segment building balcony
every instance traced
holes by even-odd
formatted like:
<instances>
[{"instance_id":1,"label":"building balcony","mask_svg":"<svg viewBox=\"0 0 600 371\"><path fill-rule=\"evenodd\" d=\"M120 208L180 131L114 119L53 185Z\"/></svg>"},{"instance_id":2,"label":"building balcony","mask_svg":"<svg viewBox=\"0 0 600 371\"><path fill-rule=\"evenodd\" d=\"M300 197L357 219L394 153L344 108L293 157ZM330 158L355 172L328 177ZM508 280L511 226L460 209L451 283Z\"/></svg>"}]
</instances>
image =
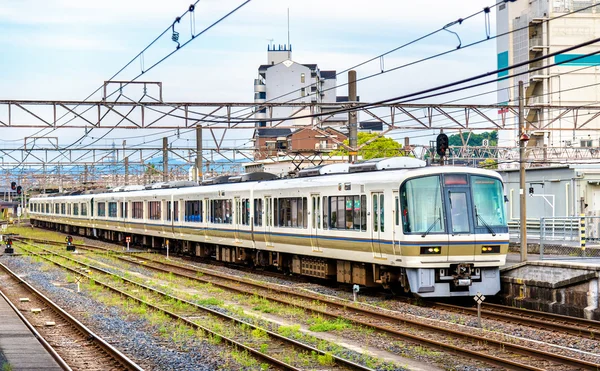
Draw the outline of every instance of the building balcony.
<instances>
[{"instance_id":1,"label":"building balcony","mask_svg":"<svg viewBox=\"0 0 600 371\"><path fill-rule=\"evenodd\" d=\"M266 92L266 85L259 79L255 79L254 82L254 91L255 93Z\"/></svg>"}]
</instances>

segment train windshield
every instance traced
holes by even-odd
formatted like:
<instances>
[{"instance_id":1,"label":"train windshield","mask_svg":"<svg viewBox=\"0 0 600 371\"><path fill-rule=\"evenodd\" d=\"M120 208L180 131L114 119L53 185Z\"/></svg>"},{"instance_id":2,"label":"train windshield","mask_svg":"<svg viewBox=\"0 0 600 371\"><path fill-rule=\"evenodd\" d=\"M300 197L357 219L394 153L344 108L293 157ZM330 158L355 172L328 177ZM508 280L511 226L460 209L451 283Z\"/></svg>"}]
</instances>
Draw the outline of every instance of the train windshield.
<instances>
[{"instance_id":1,"label":"train windshield","mask_svg":"<svg viewBox=\"0 0 600 371\"><path fill-rule=\"evenodd\" d=\"M503 190L501 182L497 179L478 176L472 176L471 182L472 186L472 192L476 215L475 221L477 227L494 226L506 226L506 221L503 200Z\"/></svg>"},{"instance_id":2,"label":"train windshield","mask_svg":"<svg viewBox=\"0 0 600 371\"><path fill-rule=\"evenodd\" d=\"M408 233L436 233L445 232L445 227L443 213L441 185L439 176L430 176L410 180L404 183L401 188L401 198L402 218L404 231Z\"/></svg>"}]
</instances>

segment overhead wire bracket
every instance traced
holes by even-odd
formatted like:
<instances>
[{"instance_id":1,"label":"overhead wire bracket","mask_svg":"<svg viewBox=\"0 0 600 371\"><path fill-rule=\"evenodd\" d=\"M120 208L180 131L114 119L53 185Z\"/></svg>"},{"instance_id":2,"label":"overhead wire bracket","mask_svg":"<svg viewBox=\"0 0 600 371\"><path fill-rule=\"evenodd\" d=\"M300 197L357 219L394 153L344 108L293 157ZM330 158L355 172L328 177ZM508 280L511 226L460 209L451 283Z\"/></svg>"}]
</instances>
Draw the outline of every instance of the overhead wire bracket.
<instances>
[{"instance_id":1,"label":"overhead wire bracket","mask_svg":"<svg viewBox=\"0 0 600 371\"><path fill-rule=\"evenodd\" d=\"M178 40L179 40L179 34L174 28L176 23L179 23L181 19L180 17L177 17L173 23L172 26L172 41L176 42L177 44L177 49L179 49L181 45L180 44Z\"/></svg>"},{"instance_id":2,"label":"overhead wire bracket","mask_svg":"<svg viewBox=\"0 0 600 371\"><path fill-rule=\"evenodd\" d=\"M489 6L484 8L485 20L485 28L487 39L490 39L491 31L490 11L490 10Z\"/></svg>"},{"instance_id":3,"label":"overhead wire bracket","mask_svg":"<svg viewBox=\"0 0 600 371\"><path fill-rule=\"evenodd\" d=\"M195 16L194 9L195 11L195 6L196 5L192 4L189 6L190 18L190 27L191 37L192 39L195 38L196 28Z\"/></svg>"},{"instance_id":4,"label":"overhead wire bracket","mask_svg":"<svg viewBox=\"0 0 600 371\"><path fill-rule=\"evenodd\" d=\"M449 30L448 28L456 24L462 24L463 19L461 18L457 19L459 20L449 23L443 27L444 30L453 34L456 36L459 42L459 44L456 49L460 49L462 44L461 40L459 36L456 32Z\"/></svg>"}]
</instances>

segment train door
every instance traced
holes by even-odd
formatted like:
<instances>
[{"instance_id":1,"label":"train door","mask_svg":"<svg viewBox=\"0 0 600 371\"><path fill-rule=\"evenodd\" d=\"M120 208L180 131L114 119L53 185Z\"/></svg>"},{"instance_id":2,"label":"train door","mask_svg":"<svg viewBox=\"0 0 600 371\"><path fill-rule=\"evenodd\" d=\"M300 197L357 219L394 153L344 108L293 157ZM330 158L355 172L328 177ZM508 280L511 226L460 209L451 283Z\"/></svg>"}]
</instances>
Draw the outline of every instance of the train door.
<instances>
[{"instance_id":1,"label":"train door","mask_svg":"<svg viewBox=\"0 0 600 371\"><path fill-rule=\"evenodd\" d=\"M273 247L271 232L273 224L273 201L271 196L265 196L265 236L265 242L267 247Z\"/></svg>"},{"instance_id":2,"label":"train door","mask_svg":"<svg viewBox=\"0 0 600 371\"><path fill-rule=\"evenodd\" d=\"M234 200L234 210L235 214L233 218L233 223L235 243L240 242L240 229L239 231L241 221L242 211L241 202L240 197L235 197Z\"/></svg>"},{"instance_id":3,"label":"train door","mask_svg":"<svg viewBox=\"0 0 600 371\"><path fill-rule=\"evenodd\" d=\"M322 249L320 248L318 236L321 228L321 197L317 194L312 194L311 197L311 204L310 208L311 216L309 224L310 237L312 249L313 252L322 252Z\"/></svg>"},{"instance_id":4,"label":"train door","mask_svg":"<svg viewBox=\"0 0 600 371\"><path fill-rule=\"evenodd\" d=\"M471 200L469 196L470 192L468 187L462 187L453 186L447 188L445 198L446 198L448 227L449 231L448 235L449 243L447 259L450 260L453 258L460 260L465 256L473 256L475 253L475 247L470 238L473 228L471 211L472 209Z\"/></svg>"},{"instance_id":5,"label":"train door","mask_svg":"<svg viewBox=\"0 0 600 371\"><path fill-rule=\"evenodd\" d=\"M402 232L401 228L402 228L400 207L399 192L394 190L393 194L394 206L392 211L393 213L393 223L389 225L392 227L393 255L401 254L400 236L402 236Z\"/></svg>"},{"instance_id":6,"label":"train door","mask_svg":"<svg viewBox=\"0 0 600 371\"><path fill-rule=\"evenodd\" d=\"M383 192L371 192L371 214L372 218L371 241L371 246L374 257L383 257L382 252L382 239L384 236L385 229L384 210L384 203L385 201Z\"/></svg>"},{"instance_id":7,"label":"train door","mask_svg":"<svg viewBox=\"0 0 600 371\"><path fill-rule=\"evenodd\" d=\"M201 208L201 213L204 213L202 221L203 226L202 230L203 230L205 238L205 240L210 240L212 239L209 233L208 222L212 220L213 217L209 199L205 198L203 202L204 202L203 208Z\"/></svg>"}]
</instances>

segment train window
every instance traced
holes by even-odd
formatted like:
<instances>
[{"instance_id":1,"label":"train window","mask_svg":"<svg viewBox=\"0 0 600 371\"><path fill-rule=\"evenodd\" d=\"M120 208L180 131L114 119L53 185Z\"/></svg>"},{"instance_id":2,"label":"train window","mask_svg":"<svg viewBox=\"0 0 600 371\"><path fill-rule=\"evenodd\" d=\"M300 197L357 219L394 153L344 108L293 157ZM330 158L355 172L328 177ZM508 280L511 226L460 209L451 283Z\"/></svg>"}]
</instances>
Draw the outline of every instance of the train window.
<instances>
[{"instance_id":1,"label":"train window","mask_svg":"<svg viewBox=\"0 0 600 371\"><path fill-rule=\"evenodd\" d=\"M379 229L378 230L379 223L379 210L378 212L379 207L378 202L378 198L377 194L373 194L372 196L373 200L372 199L373 215L373 231L378 233Z\"/></svg>"},{"instance_id":2,"label":"train window","mask_svg":"<svg viewBox=\"0 0 600 371\"><path fill-rule=\"evenodd\" d=\"M242 199L242 224L245 225L250 225L250 200L248 199Z\"/></svg>"},{"instance_id":3,"label":"train window","mask_svg":"<svg viewBox=\"0 0 600 371\"><path fill-rule=\"evenodd\" d=\"M329 210L328 197L324 196L323 198L323 202L322 203L324 211L323 220L323 229L328 229L329 227L329 217L330 213Z\"/></svg>"},{"instance_id":4,"label":"train window","mask_svg":"<svg viewBox=\"0 0 600 371\"><path fill-rule=\"evenodd\" d=\"M318 229L320 228L321 220L321 212L320 197L316 196L311 196L312 202L312 219L311 217L312 223L311 221L313 230L314 229Z\"/></svg>"},{"instance_id":5,"label":"train window","mask_svg":"<svg viewBox=\"0 0 600 371\"><path fill-rule=\"evenodd\" d=\"M109 202L108 205L108 216L114 218L118 217L117 216L117 202Z\"/></svg>"},{"instance_id":6,"label":"train window","mask_svg":"<svg viewBox=\"0 0 600 371\"><path fill-rule=\"evenodd\" d=\"M80 204L77 203L73 204L73 214L74 216L78 216L79 214L79 205Z\"/></svg>"},{"instance_id":7,"label":"train window","mask_svg":"<svg viewBox=\"0 0 600 371\"><path fill-rule=\"evenodd\" d=\"M223 224L231 224L233 220L232 219L232 201L228 199L226 200L210 200L210 204L211 220L212 223Z\"/></svg>"},{"instance_id":8,"label":"train window","mask_svg":"<svg viewBox=\"0 0 600 371\"><path fill-rule=\"evenodd\" d=\"M276 213L276 226L283 227L287 227L308 228L308 207L307 198L295 197L293 198L282 198L274 199L275 205L274 209Z\"/></svg>"},{"instance_id":9,"label":"train window","mask_svg":"<svg viewBox=\"0 0 600 371\"><path fill-rule=\"evenodd\" d=\"M395 210L394 208L395 214L395 225L398 226L399 226L399 219L400 221L399 214L399 197L397 196L395 196L395 202L394 200Z\"/></svg>"},{"instance_id":10,"label":"train window","mask_svg":"<svg viewBox=\"0 0 600 371\"><path fill-rule=\"evenodd\" d=\"M149 201L148 204L148 214L147 216L149 220L160 220L161 218L161 201Z\"/></svg>"},{"instance_id":11,"label":"train window","mask_svg":"<svg viewBox=\"0 0 600 371\"><path fill-rule=\"evenodd\" d=\"M178 221L179 213L179 201L175 201L171 202L172 201L167 201L167 213L166 218L167 216L167 221ZM200 222L202 217L202 213L200 211ZM202 206L201 201L197 201L200 203L200 209Z\"/></svg>"},{"instance_id":12,"label":"train window","mask_svg":"<svg viewBox=\"0 0 600 371\"><path fill-rule=\"evenodd\" d=\"M440 180L439 176L431 176L412 179L401 185L400 192L400 201L403 229L404 233L436 233L445 232L445 227L443 215L442 197Z\"/></svg>"},{"instance_id":13,"label":"train window","mask_svg":"<svg viewBox=\"0 0 600 371\"><path fill-rule=\"evenodd\" d=\"M102 217L106 216L106 203L104 202L98 202L97 205L97 216Z\"/></svg>"},{"instance_id":14,"label":"train window","mask_svg":"<svg viewBox=\"0 0 600 371\"><path fill-rule=\"evenodd\" d=\"M187 222L202 222L202 202L199 200L195 200L191 201L185 201L185 213L184 220Z\"/></svg>"},{"instance_id":15,"label":"train window","mask_svg":"<svg viewBox=\"0 0 600 371\"><path fill-rule=\"evenodd\" d=\"M66 207L65 203L61 203L60 206L60 213L61 215L65 215L66 213Z\"/></svg>"},{"instance_id":16,"label":"train window","mask_svg":"<svg viewBox=\"0 0 600 371\"><path fill-rule=\"evenodd\" d=\"M128 202L126 201L122 201L124 202L119 202L120 204L120 208L121 212L120 213L120 217L125 219L128 218Z\"/></svg>"},{"instance_id":17,"label":"train window","mask_svg":"<svg viewBox=\"0 0 600 371\"><path fill-rule=\"evenodd\" d=\"M329 227L333 229L359 230L366 231L366 196L353 195L355 196L333 196L329 197Z\"/></svg>"},{"instance_id":18,"label":"train window","mask_svg":"<svg viewBox=\"0 0 600 371\"><path fill-rule=\"evenodd\" d=\"M254 225L257 226L262 226L262 220L263 200L261 199L255 199L254 202Z\"/></svg>"},{"instance_id":19,"label":"train window","mask_svg":"<svg viewBox=\"0 0 600 371\"><path fill-rule=\"evenodd\" d=\"M87 205L86 203L82 203L81 206L81 216L87 216Z\"/></svg>"},{"instance_id":20,"label":"train window","mask_svg":"<svg viewBox=\"0 0 600 371\"><path fill-rule=\"evenodd\" d=\"M143 202L139 201L135 201L133 202L132 203L132 218L135 219L143 219Z\"/></svg>"},{"instance_id":21,"label":"train window","mask_svg":"<svg viewBox=\"0 0 600 371\"><path fill-rule=\"evenodd\" d=\"M452 233L465 233L470 232L470 229L468 215L467 194L464 192L449 192L448 195L452 226Z\"/></svg>"},{"instance_id":22,"label":"train window","mask_svg":"<svg viewBox=\"0 0 600 371\"><path fill-rule=\"evenodd\" d=\"M476 213L475 220L478 227L487 225L494 226L504 226L506 223L503 199L503 189L500 180L486 177L472 176L472 192Z\"/></svg>"}]
</instances>

